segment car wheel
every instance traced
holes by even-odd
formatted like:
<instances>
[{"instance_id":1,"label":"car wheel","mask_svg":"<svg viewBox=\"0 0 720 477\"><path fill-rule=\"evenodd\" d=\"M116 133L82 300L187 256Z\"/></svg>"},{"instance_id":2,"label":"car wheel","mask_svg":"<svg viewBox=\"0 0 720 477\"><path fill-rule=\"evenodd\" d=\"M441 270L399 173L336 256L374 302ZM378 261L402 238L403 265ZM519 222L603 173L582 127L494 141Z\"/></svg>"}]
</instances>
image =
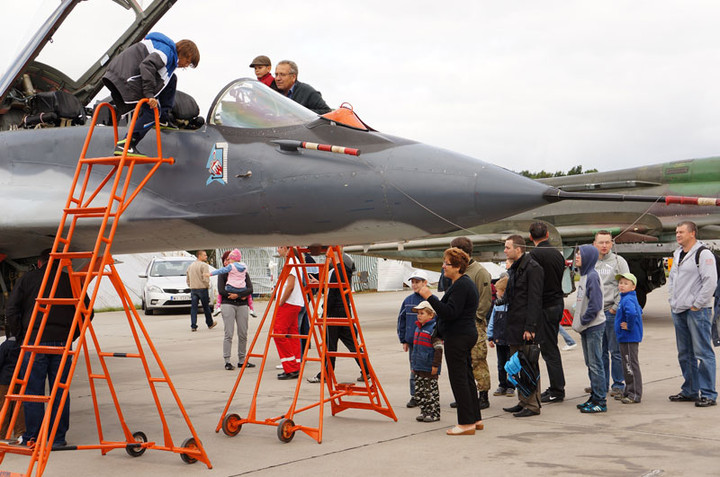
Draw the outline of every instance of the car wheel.
<instances>
[{"instance_id":1,"label":"car wheel","mask_svg":"<svg viewBox=\"0 0 720 477\"><path fill-rule=\"evenodd\" d=\"M154 311L155 310L149 309L148 310L146 303L144 299L142 301L142 310L143 310L145 315L153 315Z\"/></svg>"}]
</instances>

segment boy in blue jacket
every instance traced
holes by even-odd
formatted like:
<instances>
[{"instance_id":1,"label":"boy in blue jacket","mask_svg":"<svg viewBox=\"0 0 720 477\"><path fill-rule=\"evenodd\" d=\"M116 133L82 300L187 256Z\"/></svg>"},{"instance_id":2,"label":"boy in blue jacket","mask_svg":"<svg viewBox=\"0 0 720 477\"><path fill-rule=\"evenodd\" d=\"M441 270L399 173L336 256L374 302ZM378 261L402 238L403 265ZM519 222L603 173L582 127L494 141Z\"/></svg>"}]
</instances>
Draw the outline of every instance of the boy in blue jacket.
<instances>
[{"instance_id":1,"label":"boy in blue jacket","mask_svg":"<svg viewBox=\"0 0 720 477\"><path fill-rule=\"evenodd\" d=\"M588 369L592 390L591 395L587 402L576 405L582 413L598 413L607 411L606 397L607 393L607 386L602 358L602 339L604 334L606 318L603 309L603 300L602 285L595 266L599 256L598 250L592 245L581 245L575 257L575 265L580 269L581 277L577 287L577 300L572 328L580 334L585 362Z\"/></svg>"},{"instance_id":2,"label":"boy in blue jacket","mask_svg":"<svg viewBox=\"0 0 720 477\"><path fill-rule=\"evenodd\" d=\"M443 342L437 335L436 327L437 323L434 310L428 301L423 301L411 310L417 314L416 328L414 335L411 362L412 369L415 376L415 399L422 412L416 419L421 422L434 422L440 420L440 412L438 378L443 352Z\"/></svg>"},{"instance_id":3,"label":"boy in blue jacket","mask_svg":"<svg viewBox=\"0 0 720 477\"><path fill-rule=\"evenodd\" d=\"M403 351L407 352L411 370L409 379L410 395L410 399L406 405L410 409L418 406L415 396L415 377L412 371L412 358L413 340L416 327L417 313L412 309L424 300L418 292L423 286L427 285L427 278L425 274L422 270L414 270L408 280L413 293L406 297L402 304L398 315L397 328L397 332L399 340L403 347Z\"/></svg>"},{"instance_id":4,"label":"boy in blue jacket","mask_svg":"<svg viewBox=\"0 0 720 477\"><path fill-rule=\"evenodd\" d=\"M642 314L642 309L637 300L635 289L638 279L630 272L616 275L621 298L617 310L614 326L620 349L624 376L626 385L620 401L624 404L640 403L642 395L642 378L639 365L638 352L639 344L642 340L643 333Z\"/></svg>"}]
</instances>

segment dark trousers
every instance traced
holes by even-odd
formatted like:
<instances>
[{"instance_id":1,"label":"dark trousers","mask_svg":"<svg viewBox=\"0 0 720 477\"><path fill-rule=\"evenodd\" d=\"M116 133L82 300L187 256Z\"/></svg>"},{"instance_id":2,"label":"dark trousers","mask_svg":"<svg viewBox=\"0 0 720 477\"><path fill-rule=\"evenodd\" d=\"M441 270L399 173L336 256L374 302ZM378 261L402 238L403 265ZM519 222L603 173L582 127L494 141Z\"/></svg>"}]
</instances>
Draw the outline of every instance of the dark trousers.
<instances>
[{"instance_id":1,"label":"dark trousers","mask_svg":"<svg viewBox=\"0 0 720 477\"><path fill-rule=\"evenodd\" d=\"M165 87L156 97L159 103L160 110L159 112L160 118L165 119L174 106L176 91L177 77L174 73ZM140 114L136 122L132 134L132 140L135 145L141 140L154 125L154 111L146 103L141 109ZM126 103L123 99L118 90L108 81L103 81L110 91L119 116L135 109L136 103Z\"/></svg>"},{"instance_id":2,"label":"dark trousers","mask_svg":"<svg viewBox=\"0 0 720 477\"><path fill-rule=\"evenodd\" d=\"M37 354L35 358L26 389L26 395L45 395L46 381L51 389L60 370L61 355L49 354ZM34 402L23 402L25 417L26 430L23 436L24 441L37 438L45 413L45 404ZM69 427L70 396L68 395L61 413L55 437L54 443L65 445L65 437ZM60 387L53 404L51 426L57 417L59 404L64 391ZM62 382L66 382L72 358L68 356L65 368L62 372ZM39 343L45 346L65 346L65 341L49 341ZM30 353L25 353L21 371L22 377L29 362Z\"/></svg>"},{"instance_id":3,"label":"dark trousers","mask_svg":"<svg viewBox=\"0 0 720 477\"><path fill-rule=\"evenodd\" d=\"M338 341L341 341L351 353L357 352L349 326L327 326L327 333L326 341L327 345L327 351L334 352L338 350ZM334 371L335 369L335 357L330 357L330 363ZM360 363L357 358L354 359L360 368Z\"/></svg>"},{"instance_id":4,"label":"dark trousers","mask_svg":"<svg viewBox=\"0 0 720 477\"><path fill-rule=\"evenodd\" d=\"M197 329L197 321L198 301L200 301L204 311L206 323L209 328L213 324L212 311L209 302L209 296L208 289L191 289L191 329Z\"/></svg>"},{"instance_id":5,"label":"dark trousers","mask_svg":"<svg viewBox=\"0 0 720 477\"><path fill-rule=\"evenodd\" d=\"M477 335L451 335L445 337L444 348L450 384L457 406L457 420L459 425L466 425L473 424L482 419L479 404L477 388L473 373L471 359L471 351L477 340Z\"/></svg>"},{"instance_id":6,"label":"dark trousers","mask_svg":"<svg viewBox=\"0 0 720 477\"><path fill-rule=\"evenodd\" d=\"M300 335L308 335L310 330L309 325L309 320L307 310L303 305L298 315L298 331ZM302 357L305 350L308 340L309 339L301 338L301 350L300 352Z\"/></svg>"},{"instance_id":7,"label":"dark trousers","mask_svg":"<svg viewBox=\"0 0 720 477\"><path fill-rule=\"evenodd\" d=\"M498 369L498 374L499 386L503 388L510 389L515 389L515 386L507 378L507 373L504 366L511 356L510 349L509 345L502 345L496 344L497 357Z\"/></svg>"},{"instance_id":8,"label":"dark trousers","mask_svg":"<svg viewBox=\"0 0 720 477\"><path fill-rule=\"evenodd\" d=\"M541 355L546 364L549 381L549 385L548 392L553 396L565 398L565 380L560 351L558 347L558 330L563 311L563 305L557 305L543 309L543 318L542 322L538 324L538 331L536 341L540 344Z\"/></svg>"},{"instance_id":9,"label":"dark trousers","mask_svg":"<svg viewBox=\"0 0 720 477\"><path fill-rule=\"evenodd\" d=\"M639 403L642 398L642 377L639 364L639 359L638 355L639 343L635 342L626 342L624 343L619 343L619 347L621 355L623 367L623 371L625 382L625 386L623 395Z\"/></svg>"}]
</instances>

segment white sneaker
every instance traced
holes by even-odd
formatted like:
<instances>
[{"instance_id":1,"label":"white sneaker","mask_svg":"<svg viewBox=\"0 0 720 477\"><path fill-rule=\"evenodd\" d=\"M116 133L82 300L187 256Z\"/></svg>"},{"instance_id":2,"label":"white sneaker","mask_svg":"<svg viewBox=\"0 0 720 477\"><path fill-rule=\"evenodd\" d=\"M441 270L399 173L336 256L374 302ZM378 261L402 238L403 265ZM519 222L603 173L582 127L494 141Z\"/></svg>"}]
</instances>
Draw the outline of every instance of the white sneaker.
<instances>
[{"instance_id":1,"label":"white sneaker","mask_svg":"<svg viewBox=\"0 0 720 477\"><path fill-rule=\"evenodd\" d=\"M277 365L274 367L277 369L283 369L283 365L281 364Z\"/></svg>"},{"instance_id":2,"label":"white sneaker","mask_svg":"<svg viewBox=\"0 0 720 477\"><path fill-rule=\"evenodd\" d=\"M565 345L562 349L562 351L568 351L573 349L577 347L577 343L570 345Z\"/></svg>"},{"instance_id":3,"label":"white sneaker","mask_svg":"<svg viewBox=\"0 0 720 477\"><path fill-rule=\"evenodd\" d=\"M254 310L250 310L249 314L251 314L249 315L255 318L258 316Z\"/></svg>"}]
</instances>

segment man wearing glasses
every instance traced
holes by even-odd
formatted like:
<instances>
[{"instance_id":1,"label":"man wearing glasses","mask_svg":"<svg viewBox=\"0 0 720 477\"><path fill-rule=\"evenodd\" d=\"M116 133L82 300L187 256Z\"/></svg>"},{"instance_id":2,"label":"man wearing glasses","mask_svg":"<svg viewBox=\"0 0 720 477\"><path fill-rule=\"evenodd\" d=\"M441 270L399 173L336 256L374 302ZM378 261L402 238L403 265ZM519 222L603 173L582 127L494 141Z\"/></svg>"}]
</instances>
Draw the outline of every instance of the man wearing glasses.
<instances>
[{"instance_id":1,"label":"man wearing glasses","mask_svg":"<svg viewBox=\"0 0 720 477\"><path fill-rule=\"evenodd\" d=\"M279 92L293 100L299 104L321 115L331 111L331 109L322 98L321 93L308 84L297 81L298 67L294 61L284 60L278 63L276 67L275 84Z\"/></svg>"}]
</instances>

